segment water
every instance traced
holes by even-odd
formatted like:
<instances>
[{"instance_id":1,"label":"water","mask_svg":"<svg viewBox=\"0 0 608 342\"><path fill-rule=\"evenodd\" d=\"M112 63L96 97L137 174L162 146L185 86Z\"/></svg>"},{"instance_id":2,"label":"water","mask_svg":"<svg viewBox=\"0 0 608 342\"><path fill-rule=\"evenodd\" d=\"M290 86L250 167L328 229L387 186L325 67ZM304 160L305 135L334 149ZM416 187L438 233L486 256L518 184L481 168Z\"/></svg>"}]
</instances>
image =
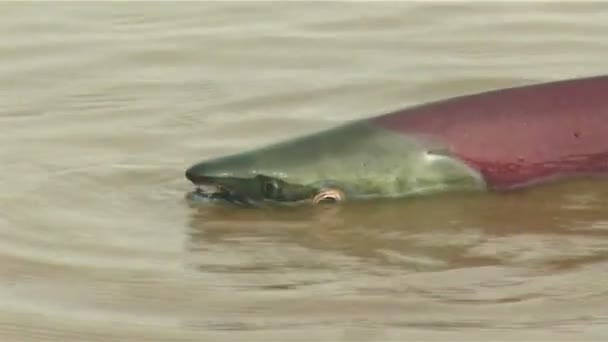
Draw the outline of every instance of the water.
<instances>
[{"instance_id":1,"label":"water","mask_svg":"<svg viewBox=\"0 0 608 342\"><path fill-rule=\"evenodd\" d=\"M98 3L2 4L0 12L0 161L0 236L0 339L8 341L222 341L234 340L323 341L452 340L605 340L608 336L608 275L608 185L604 182L574 182L506 195L442 196L412 201L370 204L313 210L263 211L220 208L192 209L182 199L191 188L182 173L193 162L307 133L344 122L435 99L520 84L602 74L608 70L608 5L600 3L395 3L220 3Z\"/></svg>"}]
</instances>

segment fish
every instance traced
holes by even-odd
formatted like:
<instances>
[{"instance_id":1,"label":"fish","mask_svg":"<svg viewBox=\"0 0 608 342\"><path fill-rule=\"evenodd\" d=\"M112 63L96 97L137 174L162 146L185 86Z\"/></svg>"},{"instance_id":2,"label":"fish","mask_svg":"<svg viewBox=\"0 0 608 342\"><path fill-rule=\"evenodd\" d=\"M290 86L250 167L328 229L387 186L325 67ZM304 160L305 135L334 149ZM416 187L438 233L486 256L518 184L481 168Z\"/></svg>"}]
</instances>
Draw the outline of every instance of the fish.
<instances>
[{"instance_id":1,"label":"fish","mask_svg":"<svg viewBox=\"0 0 608 342\"><path fill-rule=\"evenodd\" d=\"M420 104L367 118L354 120L320 131L296 137L257 148L201 161L186 168L185 176L196 188L186 196L191 200L206 202L224 202L246 206L318 204L408 197L460 191L503 192L574 178L608 176L608 74L523 85L452 97Z\"/></svg>"}]
</instances>

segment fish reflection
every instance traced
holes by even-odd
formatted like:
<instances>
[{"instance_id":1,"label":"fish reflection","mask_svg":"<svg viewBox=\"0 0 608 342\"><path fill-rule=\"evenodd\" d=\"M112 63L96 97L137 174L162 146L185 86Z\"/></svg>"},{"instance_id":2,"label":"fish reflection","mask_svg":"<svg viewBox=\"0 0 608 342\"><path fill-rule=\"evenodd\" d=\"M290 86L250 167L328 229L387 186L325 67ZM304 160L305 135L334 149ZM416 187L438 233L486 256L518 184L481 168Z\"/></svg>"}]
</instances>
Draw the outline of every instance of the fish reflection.
<instances>
[{"instance_id":1,"label":"fish reflection","mask_svg":"<svg viewBox=\"0 0 608 342\"><path fill-rule=\"evenodd\" d=\"M253 249L248 255L270 249L280 253L285 250L284 260L290 259L287 247L299 248L312 255L319 253L334 255L336 264L340 257L348 258L353 267L372 264L376 267L395 267L402 271L419 271L494 265L511 265L520 267L563 268L576 267L587 263L608 260L608 211L604 209L608 200L608 184L603 181L584 180L567 182L503 194L480 193L470 194L447 194L443 196L421 197L415 200L366 202L314 207L279 208L272 210L220 207L202 207L195 210L191 218L189 248L193 254L214 246L226 249L248 246Z\"/></svg>"}]
</instances>

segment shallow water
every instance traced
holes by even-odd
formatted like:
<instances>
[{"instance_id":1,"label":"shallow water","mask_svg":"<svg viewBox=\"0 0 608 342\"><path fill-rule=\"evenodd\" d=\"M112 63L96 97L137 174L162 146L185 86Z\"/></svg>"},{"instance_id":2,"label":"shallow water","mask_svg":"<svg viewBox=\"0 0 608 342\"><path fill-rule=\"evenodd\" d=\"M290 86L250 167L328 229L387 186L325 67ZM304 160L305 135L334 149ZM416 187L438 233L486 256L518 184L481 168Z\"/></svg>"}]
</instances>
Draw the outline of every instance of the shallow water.
<instances>
[{"instance_id":1,"label":"shallow water","mask_svg":"<svg viewBox=\"0 0 608 342\"><path fill-rule=\"evenodd\" d=\"M4 4L0 5L0 161L0 236L0 340L5 341L156 341L309 340L356 341L420 339L432 340L605 340L608 336L608 210L608 183L580 181L504 195L449 195L415 200L324 208L269 211L189 207L182 198L191 188L182 175L185 167L204 158L234 152L417 103L494 88L605 73L608 67L608 5L599 3L522 3L507 5L474 2L427 5L420 3L143 3Z\"/></svg>"}]
</instances>

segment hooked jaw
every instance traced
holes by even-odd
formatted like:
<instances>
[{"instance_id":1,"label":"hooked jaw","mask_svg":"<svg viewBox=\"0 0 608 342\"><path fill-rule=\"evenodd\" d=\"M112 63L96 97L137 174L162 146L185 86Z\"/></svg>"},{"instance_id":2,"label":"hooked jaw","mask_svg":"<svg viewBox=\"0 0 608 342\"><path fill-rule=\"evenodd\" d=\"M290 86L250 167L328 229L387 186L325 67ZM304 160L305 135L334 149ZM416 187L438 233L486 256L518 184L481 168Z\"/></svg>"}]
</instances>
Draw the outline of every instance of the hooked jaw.
<instances>
[{"instance_id":1,"label":"hooked jaw","mask_svg":"<svg viewBox=\"0 0 608 342\"><path fill-rule=\"evenodd\" d=\"M196 190L188 194L188 199L206 202L216 202L220 201L243 205L258 205L263 203L282 204L296 204L309 201L315 204L324 202L341 200L344 196L334 189L330 190L321 187L287 182L286 180L260 173L252 172L243 172L245 166L241 164L243 156L238 155L199 163L187 169L184 176L197 186ZM234 161L241 166L235 169Z\"/></svg>"},{"instance_id":2,"label":"hooked jaw","mask_svg":"<svg viewBox=\"0 0 608 342\"><path fill-rule=\"evenodd\" d=\"M243 205L258 205L263 203L284 204L295 204L309 201L315 204L323 202L338 201L344 198L343 193L336 189L325 189L318 187L287 182L280 179L259 174L246 178L223 176L204 176L196 173L193 168L189 168L186 173L186 177L198 188L187 195L189 199L207 202L226 202Z\"/></svg>"}]
</instances>

